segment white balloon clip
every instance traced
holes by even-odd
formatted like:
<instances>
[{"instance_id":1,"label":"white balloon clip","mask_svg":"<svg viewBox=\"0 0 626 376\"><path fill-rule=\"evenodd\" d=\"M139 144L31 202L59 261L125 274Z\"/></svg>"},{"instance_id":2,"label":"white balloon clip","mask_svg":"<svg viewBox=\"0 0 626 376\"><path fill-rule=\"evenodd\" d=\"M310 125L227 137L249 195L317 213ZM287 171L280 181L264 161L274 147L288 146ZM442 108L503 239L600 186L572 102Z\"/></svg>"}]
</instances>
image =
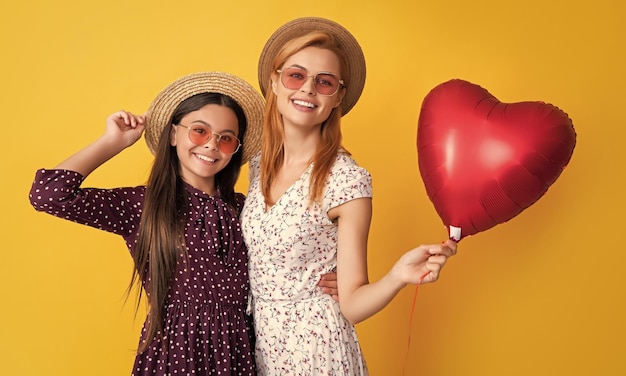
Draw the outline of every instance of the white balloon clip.
<instances>
[{"instance_id":1,"label":"white balloon clip","mask_svg":"<svg viewBox=\"0 0 626 376\"><path fill-rule=\"evenodd\" d=\"M452 226L450 224L449 229L450 238L458 242L461 238L461 229L460 227Z\"/></svg>"}]
</instances>

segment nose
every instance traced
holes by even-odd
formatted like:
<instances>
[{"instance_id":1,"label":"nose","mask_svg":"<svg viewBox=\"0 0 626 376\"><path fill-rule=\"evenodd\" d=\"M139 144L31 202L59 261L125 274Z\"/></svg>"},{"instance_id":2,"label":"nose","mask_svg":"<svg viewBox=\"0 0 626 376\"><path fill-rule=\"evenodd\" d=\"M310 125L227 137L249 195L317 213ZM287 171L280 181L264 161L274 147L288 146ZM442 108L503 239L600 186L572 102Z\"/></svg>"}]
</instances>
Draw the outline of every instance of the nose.
<instances>
[{"instance_id":1,"label":"nose","mask_svg":"<svg viewBox=\"0 0 626 376\"><path fill-rule=\"evenodd\" d=\"M218 150L219 148L219 136L216 134L211 134L211 135L207 141L204 145L204 147L213 150Z\"/></svg>"},{"instance_id":2,"label":"nose","mask_svg":"<svg viewBox=\"0 0 626 376\"><path fill-rule=\"evenodd\" d=\"M305 92L310 94L314 94L316 93L315 89L314 78L313 76L307 76L304 81L300 89L300 91Z\"/></svg>"}]
</instances>

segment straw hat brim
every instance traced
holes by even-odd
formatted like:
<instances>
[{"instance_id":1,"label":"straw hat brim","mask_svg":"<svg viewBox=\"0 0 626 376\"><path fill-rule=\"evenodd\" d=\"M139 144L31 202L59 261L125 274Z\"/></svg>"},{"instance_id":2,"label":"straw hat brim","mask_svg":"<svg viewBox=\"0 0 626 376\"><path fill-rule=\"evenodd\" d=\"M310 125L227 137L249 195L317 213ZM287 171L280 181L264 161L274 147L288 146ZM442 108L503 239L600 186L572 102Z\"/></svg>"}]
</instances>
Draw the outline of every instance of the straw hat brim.
<instances>
[{"instance_id":1,"label":"straw hat brim","mask_svg":"<svg viewBox=\"0 0 626 376\"><path fill-rule=\"evenodd\" d=\"M234 75L223 72L201 72L184 76L171 83L158 94L152 102L146 114L145 140L151 152L155 154L159 140L164 129L171 124L173 113L179 104L186 99L197 94L210 92L224 94L235 100L242 108L247 121L247 130L242 145L242 164L246 163L250 158L260 151L264 105L264 100L257 90L244 80Z\"/></svg>"},{"instance_id":2,"label":"straw hat brim","mask_svg":"<svg viewBox=\"0 0 626 376\"><path fill-rule=\"evenodd\" d=\"M338 43L341 49L345 51L349 65L350 77L344 79L346 83L346 94L342 102L342 116L347 114L357 102L364 88L366 73L366 67L364 55L358 41L349 31L339 24L327 19L315 17L305 17L293 20L280 27L270 36L261 53L258 65L258 73L259 85L264 96L266 96L269 87L273 61L279 51L287 41L315 31L323 31L333 36Z\"/></svg>"}]
</instances>

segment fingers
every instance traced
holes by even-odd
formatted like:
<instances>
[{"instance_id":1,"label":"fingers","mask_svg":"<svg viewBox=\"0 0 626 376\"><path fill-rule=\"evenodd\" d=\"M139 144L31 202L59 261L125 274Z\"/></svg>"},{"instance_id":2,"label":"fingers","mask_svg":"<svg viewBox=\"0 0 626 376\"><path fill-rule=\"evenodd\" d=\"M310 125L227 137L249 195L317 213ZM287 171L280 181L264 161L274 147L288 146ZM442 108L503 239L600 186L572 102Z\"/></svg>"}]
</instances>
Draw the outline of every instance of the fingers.
<instances>
[{"instance_id":1,"label":"fingers","mask_svg":"<svg viewBox=\"0 0 626 376\"><path fill-rule=\"evenodd\" d=\"M422 278L421 279L419 283L420 284L432 283L437 281L439 277L439 271L434 271L436 272L429 272Z\"/></svg>"},{"instance_id":2,"label":"fingers","mask_svg":"<svg viewBox=\"0 0 626 376\"><path fill-rule=\"evenodd\" d=\"M439 267L443 267L445 264L448 258L447 256L441 255L433 255L435 256L430 256L427 261L427 265L430 264L435 264L441 266Z\"/></svg>"},{"instance_id":3,"label":"fingers","mask_svg":"<svg viewBox=\"0 0 626 376\"><path fill-rule=\"evenodd\" d=\"M450 240L440 244L421 245L404 254L394 267L397 272L398 279L405 283L416 284L421 284L434 282L438 280L441 270L445 265L449 257L454 256L457 252L457 242Z\"/></svg>"},{"instance_id":4,"label":"fingers","mask_svg":"<svg viewBox=\"0 0 626 376\"><path fill-rule=\"evenodd\" d=\"M447 257L442 255L433 256L429 257L428 261L424 264L424 268L426 269L428 274L424 277L422 279L421 283L427 283L434 282L439 279L440 272L444 266L447 260Z\"/></svg>"},{"instance_id":5,"label":"fingers","mask_svg":"<svg viewBox=\"0 0 626 376\"><path fill-rule=\"evenodd\" d=\"M454 239L448 239L444 244L452 251L452 255L456 255L457 251L458 242L453 240Z\"/></svg>"},{"instance_id":6,"label":"fingers","mask_svg":"<svg viewBox=\"0 0 626 376\"><path fill-rule=\"evenodd\" d=\"M444 255L447 257L454 256L457 252L457 244L454 240L450 240L438 245L430 245L425 247L428 247L428 252L432 255L439 254Z\"/></svg>"},{"instance_id":7,"label":"fingers","mask_svg":"<svg viewBox=\"0 0 626 376\"><path fill-rule=\"evenodd\" d=\"M418 284L422 284L431 283L437 281L439 277L443 264L435 262L429 262L424 265L426 272L422 276L418 282Z\"/></svg>"},{"instance_id":8,"label":"fingers","mask_svg":"<svg viewBox=\"0 0 626 376\"><path fill-rule=\"evenodd\" d=\"M325 294L330 295L333 300L337 302L339 302L339 299L338 290L334 289L324 288L322 288L322 292Z\"/></svg>"},{"instance_id":9,"label":"fingers","mask_svg":"<svg viewBox=\"0 0 626 376\"><path fill-rule=\"evenodd\" d=\"M136 115L130 112L123 110L115 112L112 116L115 120L122 120L123 124L130 127L135 128L139 125L143 125L145 121L145 115Z\"/></svg>"},{"instance_id":10,"label":"fingers","mask_svg":"<svg viewBox=\"0 0 626 376\"><path fill-rule=\"evenodd\" d=\"M441 244L429 245L424 245L417 248L419 250L421 247L423 254L423 262L422 267L424 272L419 280L419 284L431 283L437 281L440 275L441 270L445 265L449 257L454 256L457 251L457 241L449 240Z\"/></svg>"},{"instance_id":11,"label":"fingers","mask_svg":"<svg viewBox=\"0 0 626 376\"><path fill-rule=\"evenodd\" d=\"M327 289L331 291L335 294L337 293L337 277L336 273L329 273L321 276L319 283L318 281L318 286L322 287L323 289Z\"/></svg>"},{"instance_id":12,"label":"fingers","mask_svg":"<svg viewBox=\"0 0 626 376\"><path fill-rule=\"evenodd\" d=\"M339 301L338 298L337 273L331 272L321 276L320 280L317 285L321 287L323 293L331 296L335 301Z\"/></svg>"},{"instance_id":13,"label":"fingers","mask_svg":"<svg viewBox=\"0 0 626 376\"><path fill-rule=\"evenodd\" d=\"M322 292L325 294L334 295L338 295L338 290L335 286L335 288L329 287L322 287Z\"/></svg>"}]
</instances>

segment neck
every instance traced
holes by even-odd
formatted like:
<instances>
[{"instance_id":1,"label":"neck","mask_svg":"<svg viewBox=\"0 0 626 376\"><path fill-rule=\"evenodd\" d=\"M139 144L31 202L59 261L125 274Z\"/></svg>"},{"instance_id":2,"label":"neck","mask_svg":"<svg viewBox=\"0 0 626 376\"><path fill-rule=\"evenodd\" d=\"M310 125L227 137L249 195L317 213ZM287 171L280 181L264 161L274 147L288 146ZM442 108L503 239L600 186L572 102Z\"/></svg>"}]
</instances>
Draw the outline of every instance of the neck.
<instances>
[{"instance_id":1,"label":"neck","mask_svg":"<svg viewBox=\"0 0 626 376\"><path fill-rule=\"evenodd\" d=\"M217 191L214 179L195 179L194 181L190 181L184 177L182 177L183 181L184 181L195 188L202 191L207 194L211 196L215 195Z\"/></svg>"},{"instance_id":2,"label":"neck","mask_svg":"<svg viewBox=\"0 0 626 376\"><path fill-rule=\"evenodd\" d=\"M290 126L285 123L284 130L284 165L310 164L317 150L318 146L321 141L321 125L320 125L305 129L301 127Z\"/></svg>"}]
</instances>

